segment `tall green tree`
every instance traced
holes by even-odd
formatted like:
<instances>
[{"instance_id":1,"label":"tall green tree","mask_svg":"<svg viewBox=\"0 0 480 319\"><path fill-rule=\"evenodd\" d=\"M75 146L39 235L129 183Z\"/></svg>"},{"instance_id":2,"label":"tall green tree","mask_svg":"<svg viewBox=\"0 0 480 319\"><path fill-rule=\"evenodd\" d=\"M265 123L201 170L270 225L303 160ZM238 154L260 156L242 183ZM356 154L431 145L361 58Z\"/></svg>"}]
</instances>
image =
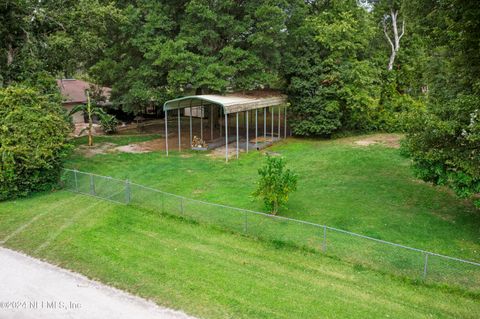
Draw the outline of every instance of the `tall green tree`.
<instances>
[{"instance_id":1,"label":"tall green tree","mask_svg":"<svg viewBox=\"0 0 480 319\"><path fill-rule=\"evenodd\" d=\"M111 99L116 106L126 111L137 112L152 104L162 105L163 101L175 95L168 85L168 75L170 68L169 63L159 64L155 62L158 58L160 50L168 50L168 43L178 34L180 27L180 21L187 1L166 1L138 0L136 1L117 1L117 7L123 17L117 23L111 26L111 34L105 41L107 47L103 55L89 71L90 75L99 83L112 88L112 94Z\"/></svg>"},{"instance_id":2,"label":"tall green tree","mask_svg":"<svg viewBox=\"0 0 480 319\"><path fill-rule=\"evenodd\" d=\"M380 93L379 68L369 56L368 48L374 36L374 26L369 12L352 0L336 0L327 2L320 6L307 6L300 15L304 18L290 28L289 49L285 58L285 74L288 84L287 90L290 98L294 114L292 126L294 133L300 135L329 135L341 129L370 129L372 125L371 117L378 104Z\"/></svg>"}]
</instances>

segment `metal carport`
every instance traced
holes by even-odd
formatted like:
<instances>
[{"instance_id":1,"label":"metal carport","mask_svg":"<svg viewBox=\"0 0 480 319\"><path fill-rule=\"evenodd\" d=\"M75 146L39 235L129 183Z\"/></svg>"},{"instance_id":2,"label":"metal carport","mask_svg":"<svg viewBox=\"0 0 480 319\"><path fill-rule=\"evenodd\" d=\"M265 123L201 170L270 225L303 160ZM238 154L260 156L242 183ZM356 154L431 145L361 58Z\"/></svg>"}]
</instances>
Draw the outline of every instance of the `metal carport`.
<instances>
[{"instance_id":1,"label":"metal carport","mask_svg":"<svg viewBox=\"0 0 480 319\"><path fill-rule=\"evenodd\" d=\"M250 112L255 112L255 141L257 141L258 135L258 116L259 110L263 110L264 114L264 127L263 131L265 139L267 135L266 130L267 125L266 120L266 113L268 108L271 108L271 132L272 144L274 139L274 125L275 115L274 106L278 109L277 115L278 121L278 138L281 138L281 117L282 107L284 110L284 124L283 131L285 138L287 133L287 99L285 95L271 92L258 92L254 94L205 95L198 95L188 96L170 100L164 103L165 119L166 153L168 157L168 111L177 110L178 122L178 129L179 151L181 148L181 132L180 109L190 108L190 143L192 140L192 108L201 107L201 138L203 141L203 116L205 106L210 108L210 115L211 129L213 129L213 113L212 109L214 105L219 106L225 119L225 160L228 161L228 146L229 142L228 127L228 119L230 114L235 114L236 122L236 156L238 159L239 147L239 136L238 117L239 113L245 113L246 135L247 140L246 147L248 153L249 135L249 118ZM211 136L214 134L212 130ZM222 134L220 129L220 136Z\"/></svg>"}]
</instances>

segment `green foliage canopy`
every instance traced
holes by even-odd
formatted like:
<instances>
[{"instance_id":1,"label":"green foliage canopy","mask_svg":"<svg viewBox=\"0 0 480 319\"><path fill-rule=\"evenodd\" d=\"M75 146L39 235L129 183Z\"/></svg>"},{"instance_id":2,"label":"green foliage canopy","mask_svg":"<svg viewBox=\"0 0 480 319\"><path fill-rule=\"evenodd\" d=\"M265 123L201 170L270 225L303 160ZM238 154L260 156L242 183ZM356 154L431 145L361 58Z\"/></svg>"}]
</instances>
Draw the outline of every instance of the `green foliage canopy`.
<instances>
[{"instance_id":1,"label":"green foliage canopy","mask_svg":"<svg viewBox=\"0 0 480 319\"><path fill-rule=\"evenodd\" d=\"M47 1L25 0L5 0L0 3L0 87L16 82L32 81L40 74L71 76L78 70L87 68L96 62L107 44L104 40L109 34L111 25L115 24L119 18L118 11L112 3L105 4L100 0L51 0Z\"/></svg>"}]
</instances>

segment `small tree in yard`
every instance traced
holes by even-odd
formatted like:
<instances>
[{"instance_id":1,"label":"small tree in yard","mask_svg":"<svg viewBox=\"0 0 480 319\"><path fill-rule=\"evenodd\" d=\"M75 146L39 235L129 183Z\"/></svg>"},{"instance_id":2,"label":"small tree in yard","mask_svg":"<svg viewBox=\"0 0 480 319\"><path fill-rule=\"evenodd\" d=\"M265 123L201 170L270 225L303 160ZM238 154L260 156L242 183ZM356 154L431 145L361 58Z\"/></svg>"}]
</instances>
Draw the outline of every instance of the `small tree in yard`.
<instances>
[{"instance_id":1,"label":"small tree in yard","mask_svg":"<svg viewBox=\"0 0 480 319\"><path fill-rule=\"evenodd\" d=\"M87 89L86 93L87 99L87 105L78 105L70 111L69 115L73 115L73 114L78 112L82 112L86 114L88 118L88 126L79 133L80 136L84 131L87 131L88 137L88 146L93 146L93 116L97 116L100 120L102 127L107 134L115 133L118 122L116 118L108 114L101 108L95 105L92 105L90 97L90 93Z\"/></svg>"},{"instance_id":2,"label":"small tree in yard","mask_svg":"<svg viewBox=\"0 0 480 319\"><path fill-rule=\"evenodd\" d=\"M266 208L274 215L278 214L279 207L286 203L288 200L289 193L296 190L297 184L297 176L289 169L285 169L285 162L283 158L267 156L267 163L259 169L260 180L258 183L258 187L254 194L254 195L263 199Z\"/></svg>"}]
</instances>

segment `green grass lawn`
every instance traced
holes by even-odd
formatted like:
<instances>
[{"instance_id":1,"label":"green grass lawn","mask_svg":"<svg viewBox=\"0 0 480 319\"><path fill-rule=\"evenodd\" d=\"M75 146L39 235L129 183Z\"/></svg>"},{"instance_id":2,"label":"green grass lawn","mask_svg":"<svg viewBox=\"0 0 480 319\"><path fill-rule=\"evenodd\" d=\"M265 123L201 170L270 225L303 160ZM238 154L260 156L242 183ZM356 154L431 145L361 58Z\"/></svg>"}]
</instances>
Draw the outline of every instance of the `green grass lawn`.
<instances>
[{"instance_id":1,"label":"green grass lawn","mask_svg":"<svg viewBox=\"0 0 480 319\"><path fill-rule=\"evenodd\" d=\"M401 156L398 149L378 145L362 146L355 145L353 141L364 137L351 137L328 141L297 139L289 139L268 149L285 157L289 166L299 174L298 191L292 194L287 207L282 211L281 215L336 227L381 239L470 260L480 261L480 215L470 203L458 199L450 192L442 188L433 187L414 178L408 159ZM240 160L225 164L223 159L214 159L202 153L187 152L179 153L173 151L168 159L162 151L145 154L128 154L124 153L102 154L87 158L77 154L68 161L67 167L125 179L173 193L212 202L256 210L262 210L262 203L251 196L257 180L257 170L262 163L264 155L257 151L242 155ZM125 144L128 137L107 138L109 142Z\"/></svg>"},{"instance_id":2,"label":"green grass lawn","mask_svg":"<svg viewBox=\"0 0 480 319\"><path fill-rule=\"evenodd\" d=\"M92 197L61 191L50 194L39 194L27 199L5 202L0 205L0 240L8 239L3 245L79 272L96 279L153 300L161 305L181 309L190 314L208 318L452 318L477 318L480 311L480 296L449 289L416 284L307 251L275 245L217 229L162 215L156 212L99 200ZM154 169L153 161L163 163L167 178L176 167L188 176L185 166L192 168L195 164L203 168L191 182L200 188L200 178L208 166L230 176L222 168L222 163L207 161L202 157L163 159L160 154L148 154L142 159ZM93 162L104 159L103 167L110 175L129 160L143 158L129 155L117 155L118 163L110 156L93 157ZM248 155L241 162L226 165L236 170L250 172L256 155ZM370 152L396 158L390 150L375 148L369 150L352 150L352 152ZM460 213L462 206L443 193L432 190L433 197L451 201ZM239 205L256 205L240 196L230 195L229 200L237 199ZM283 153L293 152L297 146L286 144L276 149ZM338 147L348 153L348 147L325 143L325 149ZM238 190L248 193L247 181L242 180ZM321 217L327 210L317 208L317 215L309 215L312 219ZM149 181L165 187L169 184L159 178ZM139 173L138 167L130 163L130 174ZM220 188L218 172L211 183ZM321 190L322 181L320 177L316 183L325 197L329 193ZM94 164L84 162L85 168L92 169ZM366 228L373 221L366 221L361 224ZM178 178L180 184L187 185L188 181ZM143 182L148 182L147 176L139 175ZM161 164L156 170L158 175L162 172ZM290 157L297 168L302 166ZM297 205L302 202L302 198L295 198ZM309 168L304 168L301 175L306 174ZM181 163L174 168L175 159ZM347 175L341 175L345 182ZM208 196L206 189L202 196Z\"/></svg>"}]
</instances>

